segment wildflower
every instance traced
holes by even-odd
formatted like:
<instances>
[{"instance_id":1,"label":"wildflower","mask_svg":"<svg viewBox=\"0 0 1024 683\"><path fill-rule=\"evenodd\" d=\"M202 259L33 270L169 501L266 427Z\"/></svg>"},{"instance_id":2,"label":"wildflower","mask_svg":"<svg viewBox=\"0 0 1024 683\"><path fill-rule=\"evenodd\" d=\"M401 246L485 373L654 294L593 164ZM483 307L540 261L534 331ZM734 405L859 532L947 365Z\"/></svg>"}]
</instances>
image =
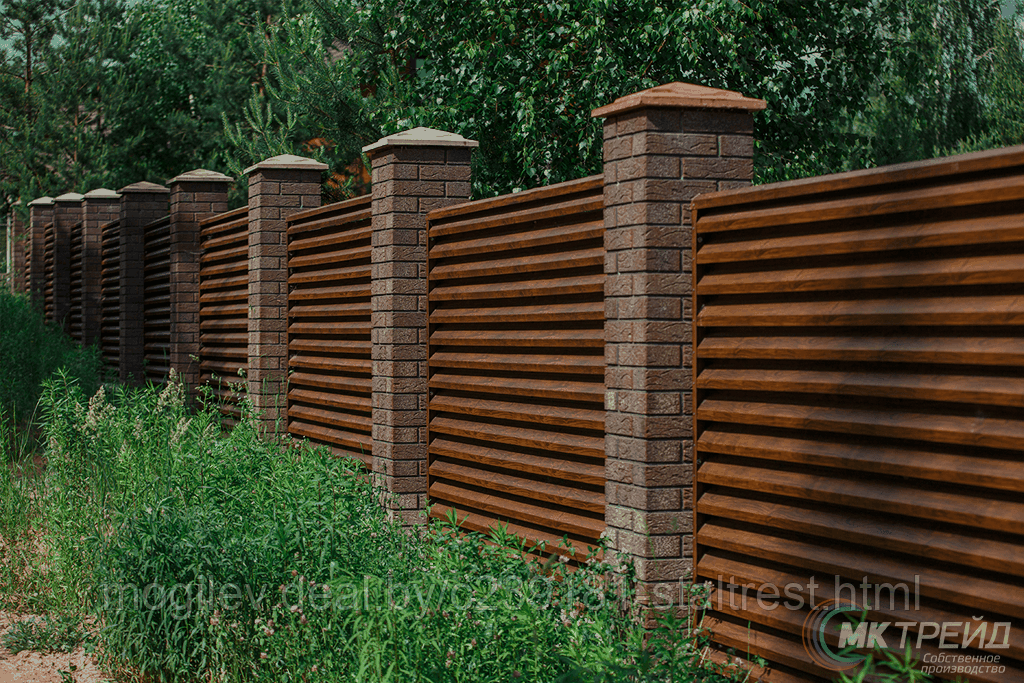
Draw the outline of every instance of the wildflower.
<instances>
[{"instance_id":1,"label":"wildflower","mask_svg":"<svg viewBox=\"0 0 1024 683\"><path fill-rule=\"evenodd\" d=\"M290 608L290 610L293 614L294 613L298 612L299 608L298 605L292 605Z\"/></svg>"},{"instance_id":2,"label":"wildflower","mask_svg":"<svg viewBox=\"0 0 1024 683\"><path fill-rule=\"evenodd\" d=\"M317 673L318 671L318 667L317 665L313 665L311 668L311 672L313 673Z\"/></svg>"},{"instance_id":3,"label":"wildflower","mask_svg":"<svg viewBox=\"0 0 1024 683\"><path fill-rule=\"evenodd\" d=\"M261 660L264 660L268 658L268 656L266 652L261 652L260 655Z\"/></svg>"},{"instance_id":4,"label":"wildflower","mask_svg":"<svg viewBox=\"0 0 1024 683\"><path fill-rule=\"evenodd\" d=\"M307 618L307 617L303 614L300 619L300 624L304 625L308 623Z\"/></svg>"}]
</instances>

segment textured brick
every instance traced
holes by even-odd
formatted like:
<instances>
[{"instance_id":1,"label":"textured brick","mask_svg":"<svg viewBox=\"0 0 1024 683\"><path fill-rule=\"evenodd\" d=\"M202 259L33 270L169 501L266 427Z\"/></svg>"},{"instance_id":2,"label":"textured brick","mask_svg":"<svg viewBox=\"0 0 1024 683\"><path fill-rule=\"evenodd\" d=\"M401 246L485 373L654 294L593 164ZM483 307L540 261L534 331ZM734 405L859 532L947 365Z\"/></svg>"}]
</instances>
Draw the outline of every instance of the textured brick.
<instances>
[{"instance_id":1,"label":"textured brick","mask_svg":"<svg viewBox=\"0 0 1024 683\"><path fill-rule=\"evenodd\" d=\"M227 211L227 191L232 179L220 174L196 170L173 179L170 184L170 241L171 339L170 366L189 390L193 392L199 382L199 367L195 360L199 355L199 319L198 298L199 294L198 259L201 247L199 222L205 218Z\"/></svg>"},{"instance_id":2,"label":"textured brick","mask_svg":"<svg viewBox=\"0 0 1024 683\"><path fill-rule=\"evenodd\" d=\"M469 150L435 146L407 145L387 141L387 145L370 150L373 184L372 194L371 283L373 383L372 405L373 469L376 484L382 488L382 498L394 516L407 524L423 523L420 514L426 494L426 278L426 212L468 199L470 190Z\"/></svg>"},{"instance_id":3,"label":"textured brick","mask_svg":"<svg viewBox=\"0 0 1024 683\"><path fill-rule=\"evenodd\" d=\"M688 575L693 564L692 435L692 235L690 203L698 195L749 182L752 176L752 116L747 110L624 106L608 108L604 128L605 271L606 453L606 521L610 529L610 553L633 559L644 601L650 604L665 596L659 583L674 582Z\"/></svg>"}]
</instances>

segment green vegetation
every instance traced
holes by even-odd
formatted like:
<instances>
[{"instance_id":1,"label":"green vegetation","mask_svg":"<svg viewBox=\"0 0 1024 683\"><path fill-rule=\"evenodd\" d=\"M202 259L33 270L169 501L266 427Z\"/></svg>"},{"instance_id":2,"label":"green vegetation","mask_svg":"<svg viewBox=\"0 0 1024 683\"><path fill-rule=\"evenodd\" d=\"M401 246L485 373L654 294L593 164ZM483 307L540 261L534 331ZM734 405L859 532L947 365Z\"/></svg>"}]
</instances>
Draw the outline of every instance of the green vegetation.
<instances>
[{"instance_id":1,"label":"green vegetation","mask_svg":"<svg viewBox=\"0 0 1024 683\"><path fill-rule=\"evenodd\" d=\"M15 623L0 641L0 645L15 654L24 650L72 652L85 638L85 633L79 622L58 617L52 618L48 616L41 618L30 617Z\"/></svg>"},{"instance_id":2,"label":"green vegetation","mask_svg":"<svg viewBox=\"0 0 1024 683\"><path fill-rule=\"evenodd\" d=\"M601 166L600 122L589 117L592 109L637 90L676 80L732 89L767 100L769 108L755 117L757 179L762 182L930 157L942 153L1024 142L1021 13L1005 19L994 0L733 1L591 0L454 2L450 0L228 0L9 0L0 11L0 117L0 202L149 180L159 182L197 166L234 173L270 155L293 152L327 161L336 175L324 186L329 198L362 191L360 148L383 135L418 124L447 129L481 141L475 164L475 196L502 193L597 173Z\"/></svg>"},{"instance_id":3,"label":"green vegetation","mask_svg":"<svg viewBox=\"0 0 1024 683\"><path fill-rule=\"evenodd\" d=\"M58 329L45 323L43 318L24 295L15 296L3 289L0 293L0 388L0 434L14 422L23 424L31 418L41 391L41 383L61 367L87 391L94 391L97 387L101 364L99 353L95 348L82 349Z\"/></svg>"},{"instance_id":4,"label":"green vegetation","mask_svg":"<svg viewBox=\"0 0 1024 683\"><path fill-rule=\"evenodd\" d=\"M78 382L63 373L46 382L41 404L47 466L33 470L23 459L0 471L0 592L6 608L48 615L17 627L7 639L17 647L47 648L70 646L80 635L81 624L96 620L96 651L109 669L119 676L145 675L160 680L278 681L312 676L341 681L731 681L733 677L700 660L700 636L686 623L671 618L654 631L643 628L631 608L630 573L594 557L572 573L549 552L547 562L533 561L514 537L499 529L489 537L459 533L455 525L435 523L412 534L390 519L357 461L332 456L326 450L262 440L248 420L224 436L216 410L189 411L179 384L139 389L102 387L89 399Z\"/></svg>"}]
</instances>

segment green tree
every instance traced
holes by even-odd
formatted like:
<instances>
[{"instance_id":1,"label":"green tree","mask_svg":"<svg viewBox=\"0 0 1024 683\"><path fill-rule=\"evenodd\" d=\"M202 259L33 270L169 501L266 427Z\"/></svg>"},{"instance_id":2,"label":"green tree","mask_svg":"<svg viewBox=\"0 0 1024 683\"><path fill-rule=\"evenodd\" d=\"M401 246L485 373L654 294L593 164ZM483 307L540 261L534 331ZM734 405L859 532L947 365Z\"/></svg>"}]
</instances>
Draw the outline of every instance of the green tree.
<instances>
[{"instance_id":1,"label":"green tree","mask_svg":"<svg viewBox=\"0 0 1024 683\"><path fill-rule=\"evenodd\" d=\"M879 27L885 46L885 58L879 78L872 89L869 105L857 120L856 129L863 133L863 165L879 165L933 157L963 139L982 134L989 124L986 114L986 100L993 87L997 37L1007 22L1001 20L999 2L992 0L883 0L880 6Z\"/></svg>"},{"instance_id":2,"label":"green tree","mask_svg":"<svg viewBox=\"0 0 1024 683\"><path fill-rule=\"evenodd\" d=\"M121 75L126 46L131 38L131 30L124 22L124 0L81 0L75 4L47 1L26 9L31 3L13 3L4 11L5 33L14 36L11 50L3 56L0 80L4 103L0 109L0 193L10 199L95 187L109 178L109 121L117 118L126 98Z\"/></svg>"},{"instance_id":3,"label":"green tree","mask_svg":"<svg viewBox=\"0 0 1024 683\"><path fill-rule=\"evenodd\" d=\"M825 171L839 165L858 140L842 128L860 109L881 66L881 37L873 28L873 5L866 0L842 3L715 0L688 4L641 0L567 0L527 3L510 0L478 0L469 4L452 0L386 0L369 4L353 0L314 0L319 36L312 31L268 41L268 60L279 75L280 89L272 93L322 130L344 155L384 134L418 124L447 129L481 141L475 171L477 196L545 184L598 172L601 161L600 123L591 118L590 110L632 92L677 79L736 90L769 100L768 111L757 118L759 165L766 180Z\"/></svg>"}]
</instances>

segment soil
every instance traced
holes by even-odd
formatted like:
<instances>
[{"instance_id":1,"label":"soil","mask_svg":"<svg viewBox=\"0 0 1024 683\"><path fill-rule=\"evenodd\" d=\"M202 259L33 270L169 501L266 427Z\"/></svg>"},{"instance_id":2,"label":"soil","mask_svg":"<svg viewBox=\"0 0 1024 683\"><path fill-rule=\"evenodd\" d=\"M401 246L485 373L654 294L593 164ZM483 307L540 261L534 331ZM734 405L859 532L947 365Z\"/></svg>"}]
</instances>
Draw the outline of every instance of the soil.
<instances>
[{"instance_id":1,"label":"soil","mask_svg":"<svg viewBox=\"0 0 1024 683\"><path fill-rule=\"evenodd\" d=\"M71 653L57 652L42 653L33 651L23 651L13 655L7 648L0 647L0 683L57 683L72 680L78 683L98 683L109 679L101 671L92 657L80 646ZM29 616L0 611L0 640L13 624ZM62 678L61 671L69 673L70 678Z\"/></svg>"}]
</instances>

